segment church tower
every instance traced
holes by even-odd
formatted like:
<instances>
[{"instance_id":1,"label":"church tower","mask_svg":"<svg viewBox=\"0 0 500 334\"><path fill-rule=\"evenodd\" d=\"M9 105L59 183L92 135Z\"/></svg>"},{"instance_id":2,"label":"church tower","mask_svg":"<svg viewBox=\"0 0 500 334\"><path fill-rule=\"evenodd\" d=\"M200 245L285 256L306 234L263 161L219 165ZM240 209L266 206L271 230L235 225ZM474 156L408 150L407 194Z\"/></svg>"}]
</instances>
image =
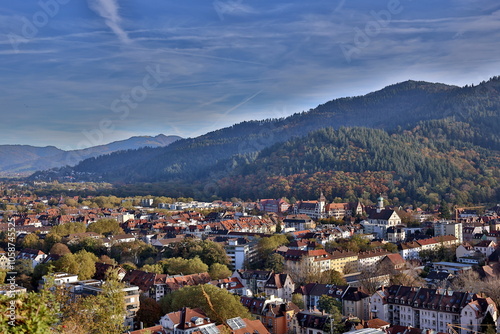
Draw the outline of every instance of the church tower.
<instances>
[{"instance_id":1,"label":"church tower","mask_svg":"<svg viewBox=\"0 0 500 334\"><path fill-rule=\"evenodd\" d=\"M380 195L377 200L377 213L380 213L384 208L384 200L382 196L383 195Z\"/></svg>"},{"instance_id":2,"label":"church tower","mask_svg":"<svg viewBox=\"0 0 500 334\"><path fill-rule=\"evenodd\" d=\"M317 214L318 218L324 218L325 216L326 202L326 198L323 193L322 190L317 205Z\"/></svg>"}]
</instances>

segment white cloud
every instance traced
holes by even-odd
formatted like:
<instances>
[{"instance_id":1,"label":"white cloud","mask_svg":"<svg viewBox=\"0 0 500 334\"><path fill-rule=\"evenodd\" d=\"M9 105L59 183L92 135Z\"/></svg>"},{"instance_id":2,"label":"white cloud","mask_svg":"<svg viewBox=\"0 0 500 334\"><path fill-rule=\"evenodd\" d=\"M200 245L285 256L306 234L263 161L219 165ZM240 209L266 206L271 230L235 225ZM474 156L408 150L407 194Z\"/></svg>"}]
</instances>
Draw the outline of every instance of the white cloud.
<instances>
[{"instance_id":1,"label":"white cloud","mask_svg":"<svg viewBox=\"0 0 500 334\"><path fill-rule=\"evenodd\" d=\"M126 31L124 31L120 24L121 18L118 13L119 7L117 0L88 0L89 8L105 19L106 24L119 38L122 42L128 44L131 42Z\"/></svg>"}]
</instances>

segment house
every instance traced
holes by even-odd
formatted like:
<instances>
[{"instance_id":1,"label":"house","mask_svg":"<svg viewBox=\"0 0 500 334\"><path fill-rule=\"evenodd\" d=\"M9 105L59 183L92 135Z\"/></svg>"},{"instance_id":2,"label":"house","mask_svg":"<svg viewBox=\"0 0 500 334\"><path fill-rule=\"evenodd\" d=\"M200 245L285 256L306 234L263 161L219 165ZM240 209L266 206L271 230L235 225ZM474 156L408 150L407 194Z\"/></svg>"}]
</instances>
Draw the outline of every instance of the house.
<instances>
[{"instance_id":1,"label":"house","mask_svg":"<svg viewBox=\"0 0 500 334\"><path fill-rule=\"evenodd\" d=\"M316 227L316 223L306 214L292 214L294 215L289 215L282 221L285 225L285 229L289 229L297 231L307 230L309 229L313 229Z\"/></svg>"},{"instance_id":2,"label":"house","mask_svg":"<svg viewBox=\"0 0 500 334\"><path fill-rule=\"evenodd\" d=\"M25 248L20 251L16 257L16 260L29 260L33 269L35 267L42 262L46 259L48 255L43 252L44 251Z\"/></svg>"},{"instance_id":3,"label":"house","mask_svg":"<svg viewBox=\"0 0 500 334\"><path fill-rule=\"evenodd\" d=\"M292 301L292 294L295 289L295 285L290 275L282 273L283 274L273 274L267 281L264 286L264 291L266 295L273 295L286 301Z\"/></svg>"},{"instance_id":4,"label":"house","mask_svg":"<svg viewBox=\"0 0 500 334\"><path fill-rule=\"evenodd\" d=\"M405 266L406 262L403 258L399 253L396 253L392 254L388 254L380 261L380 265L384 268L389 268L393 270L403 270Z\"/></svg>"},{"instance_id":5,"label":"house","mask_svg":"<svg viewBox=\"0 0 500 334\"><path fill-rule=\"evenodd\" d=\"M11 268L11 263L8 257L7 256L8 253L4 251L0 251L0 270L12 269Z\"/></svg>"},{"instance_id":6,"label":"house","mask_svg":"<svg viewBox=\"0 0 500 334\"><path fill-rule=\"evenodd\" d=\"M9 297L24 293L27 293L27 289L25 287L17 285L18 284L2 284L4 285L0 285L0 295L6 295Z\"/></svg>"},{"instance_id":7,"label":"house","mask_svg":"<svg viewBox=\"0 0 500 334\"><path fill-rule=\"evenodd\" d=\"M271 334L264 326L260 320L255 320L243 319L239 317L228 319L227 318L226 322L229 327L228 328L223 325L218 326L220 332L224 332L229 329L229 330L230 334L244 334L248 333L261 334Z\"/></svg>"},{"instance_id":8,"label":"house","mask_svg":"<svg viewBox=\"0 0 500 334\"><path fill-rule=\"evenodd\" d=\"M490 240L483 240L473 246L473 249L481 253L486 257L489 257L495 250L497 246L497 245L494 241Z\"/></svg>"},{"instance_id":9,"label":"house","mask_svg":"<svg viewBox=\"0 0 500 334\"><path fill-rule=\"evenodd\" d=\"M208 273L203 273L187 275L179 275L171 276L164 274L150 273L139 270L130 270L124 276L123 281L138 286L142 294L158 301L166 294L176 291L185 286L191 286L209 283L211 279Z\"/></svg>"},{"instance_id":10,"label":"house","mask_svg":"<svg viewBox=\"0 0 500 334\"><path fill-rule=\"evenodd\" d=\"M392 254L388 250L378 249L378 250L362 252L361 251L358 255L358 270L360 271L365 270L369 270L373 268L379 264L385 256Z\"/></svg>"},{"instance_id":11,"label":"house","mask_svg":"<svg viewBox=\"0 0 500 334\"><path fill-rule=\"evenodd\" d=\"M274 334L287 333L290 328L293 316L300 311L296 305L290 302L287 302L280 298L271 295L267 297L241 297L240 301L252 314L256 319L260 320L269 331Z\"/></svg>"},{"instance_id":12,"label":"house","mask_svg":"<svg viewBox=\"0 0 500 334\"><path fill-rule=\"evenodd\" d=\"M299 276L304 276L308 273L320 273L331 269L330 264L330 255L323 249L302 251L298 250L289 249L283 254L285 271L292 273Z\"/></svg>"},{"instance_id":13,"label":"house","mask_svg":"<svg viewBox=\"0 0 500 334\"><path fill-rule=\"evenodd\" d=\"M391 226L387 229L386 233L387 237L387 241L394 243L405 241L406 237L406 233L405 226L403 225L399 225L395 226Z\"/></svg>"},{"instance_id":14,"label":"house","mask_svg":"<svg viewBox=\"0 0 500 334\"><path fill-rule=\"evenodd\" d=\"M377 205L375 209L367 209L367 220L360 223L363 225L364 232L370 234L375 234L379 238L387 238L387 229L401 224L401 219L399 215L393 210L384 208L384 200L381 195L377 200Z\"/></svg>"},{"instance_id":15,"label":"house","mask_svg":"<svg viewBox=\"0 0 500 334\"><path fill-rule=\"evenodd\" d=\"M219 333L215 324L204 312L199 309L193 309L185 307L178 311L169 313L160 318L160 324L165 329L167 333L174 334L191 334L196 332L207 333Z\"/></svg>"},{"instance_id":16,"label":"house","mask_svg":"<svg viewBox=\"0 0 500 334\"><path fill-rule=\"evenodd\" d=\"M321 192L320 197L317 201L301 201L297 203L293 206L294 213L302 215L306 215L314 219L326 218L326 200L325 196Z\"/></svg>"},{"instance_id":17,"label":"house","mask_svg":"<svg viewBox=\"0 0 500 334\"><path fill-rule=\"evenodd\" d=\"M238 277L230 277L228 278L227 278L215 280L210 281L208 284L214 285L222 289L224 289L233 294L239 295L242 296L248 296L252 295L252 293L249 289L244 286Z\"/></svg>"},{"instance_id":18,"label":"house","mask_svg":"<svg viewBox=\"0 0 500 334\"><path fill-rule=\"evenodd\" d=\"M273 271L257 270L247 270L242 269L234 271L232 277L237 277L243 284L247 288L254 294L263 293L265 290L265 285L270 278L274 274Z\"/></svg>"}]
</instances>

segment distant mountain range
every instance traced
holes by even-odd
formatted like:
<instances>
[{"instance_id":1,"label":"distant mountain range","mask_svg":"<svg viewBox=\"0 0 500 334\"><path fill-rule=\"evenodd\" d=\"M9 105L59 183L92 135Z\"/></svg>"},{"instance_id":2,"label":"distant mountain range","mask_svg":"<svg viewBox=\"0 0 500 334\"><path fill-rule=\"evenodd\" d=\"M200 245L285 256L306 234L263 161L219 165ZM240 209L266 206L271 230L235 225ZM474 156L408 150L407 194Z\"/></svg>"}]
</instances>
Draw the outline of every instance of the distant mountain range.
<instances>
[{"instance_id":1,"label":"distant mountain range","mask_svg":"<svg viewBox=\"0 0 500 334\"><path fill-rule=\"evenodd\" d=\"M165 147L182 138L177 136L166 136L161 134L154 137L148 136L136 136L125 140L117 141L104 145L97 146L79 150L73 150L67 151L59 149L53 146L42 147L38 147L27 145L0 145L0 175L7 175L30 174L36 171L43 170L70 165L74 165L81 161L86 159L119 151L123 151L148 147Z\"/></svg>"},{"instance_id":2,"label":"distant mountain range","mask_svg":"<svg viewBox=\"0 0 500 334\"><path fill-rule=\"evenodd\" d=\"M460 203L483 201L500 201L500 77L495 77L479 85L461 87L418 81L406 81L363 96L336 99L305 112L295 114L285 118L244 122L194 138L179 140L166 147L123 151L85 160L74 167L35 173L31 179L64 179L68 177L91 181L101 180L123 185L122 189L137 190L141 183L164 183L158 190L171 196L192 196L200 198L241 196L254 199L265 197L294 196L310 198L318 194L320 189L327 189L327 197L361 197L382 192L405 201L446 201ZM148 191L153 192L155 188L149 185Z\"/></svg>"}]
</instances>

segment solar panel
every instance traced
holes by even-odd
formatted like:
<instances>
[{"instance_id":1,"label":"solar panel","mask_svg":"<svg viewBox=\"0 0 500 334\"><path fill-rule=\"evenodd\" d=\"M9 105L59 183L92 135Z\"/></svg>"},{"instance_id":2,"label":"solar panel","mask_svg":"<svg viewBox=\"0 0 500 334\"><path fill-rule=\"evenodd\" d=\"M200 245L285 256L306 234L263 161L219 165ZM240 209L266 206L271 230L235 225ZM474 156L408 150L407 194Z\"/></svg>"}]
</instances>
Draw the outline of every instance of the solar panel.
<instances>
[{"instance_id":1,"label":"solar panel","mask_svg":"<svg viewBox=\"0 0 500 334\"><path fill-rule=\"evenodd\" d=\"M214 325L216 324L212 324L209 326L207 326L199 329L202 333L203 334L218 334L220 333L219 329Z\"/></svg>"},{"instance_id":2,"label":"solar panel","mask_svg":"<svg viewBox=\"0 0 500 334\"><path fill-rule=\"evenodd\" d=\"M232 318L227 320L227 324L231 327L232 330L237 330L243 328L247 327L246 326L245 322L240 318L242 317L235 317L237 318Z\"/></svg>"}]
</instances>

